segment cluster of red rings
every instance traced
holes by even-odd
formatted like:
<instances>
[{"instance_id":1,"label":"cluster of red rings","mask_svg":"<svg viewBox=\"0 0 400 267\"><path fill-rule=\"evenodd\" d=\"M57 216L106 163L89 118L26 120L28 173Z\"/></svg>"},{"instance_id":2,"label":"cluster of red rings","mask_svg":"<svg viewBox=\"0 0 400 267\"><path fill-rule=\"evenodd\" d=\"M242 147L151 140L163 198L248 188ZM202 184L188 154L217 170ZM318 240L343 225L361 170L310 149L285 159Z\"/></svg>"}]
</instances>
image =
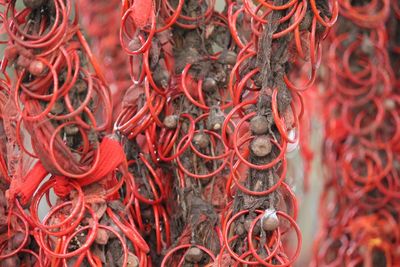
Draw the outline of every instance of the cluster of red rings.
<instances>
[{"instance_id":1,"label":"cluster of red rings","mask_svg":"<svg viewBox=\"0 0 400 267\"><path fill-rule=\"evenodd\" d=\"M21 9L21 3L16 1L2 1L1 23L7 37L1 69L6 78L2 84L2 95L7 96L2 109L2 126L8 139L3 143L2 172L2 199L8 199L2 205L6 210L2 217L2 227L7 227L0 240L0 261L7 266L65 266L74 262L74 266L81 266L82 261L89 261L91 265L97 265L100 260L91 249L92 244L113 234L122 250L121 262L126 264L130 258L125 238L135 239L134 246L147 250L145 243L135 229L125 228L126 222L116 210L106 206L105 200L115 198L121 184L114 171L118 167L127 173L126 160L122 147L116 138L105 134L112 131L112 116L111 95L102 71L79 28L77 11L72 1L57 0L53 1L24 1L25 6ZM105 212L119 229L103 223L100 219ZM48 206L48 214L41 214L39 206ZM12 83L5 71L13 75ZM56 202L51 194L58 196Z\"/></svg>"},{"instance_id":2,"label":"cluster of red rings","mask_svg":"<svg viewBox=\"0 0 400 267\"><path fill-rule=\"evenodd\" d=\"M114 32L107 31L112 15L99 18L99 13L116 9L110 1L82 1L76 6L72 0L24 0L25 7L19 8L19 1L0 1L0 19L7 36L5 56L1 63L1 100L3 128L11 141L2 140L1 174L4 197L0 195L0 212L4 213L0 243L0 259L10 265L43 266L98 266L114 264L120 266L237 266L242 265L291 266L299 255L302 237L297 223L297 201L290 187L286 182L286 151L297 145L300 134L299 123L303 113L302 92L314 83L321 56L320 41L325 38L338 17L339 5L337 0L243 1L226 0L226 8L220 12L215 11L215 0L122 1L122 19L117 44ZM383 166L395 156L380 146L386 157L372 153L369 168L386 170ZM371 114L362 113L354 120L359 126L357 132L368 136L384 119L364 128L364 121ZM83 21L95 48L93 54L79 26L78 7L91 9L83 13ZM374 79L382 78L386 87L374 90L385 96L391 76L382 69L375 69ZM359 82L372 73L373 63L366 60L369 66L353 79ZM119 44L129 59L129 66L124 69L124 56L116 48ZM128 69L132 83L126 88L125 74ZM308 80L301 84L297 81L309 71ZM43 217L39 211L42 206L48 206L48 212ZM297 239L295 249L289 242L294 233ZM346 110L347 117L355 113L350 105ZM380 34L371 34L372 40L380 40ZM7 71L13 72L13 79L8 78ZM385 59L385 54L377 54L378 59ZM376 146L365 138L366 145ZM6 106L15 108L4 112ZM121 108L113 109L115 102ZM395 185L395 177L389 181Z\"/></svg>"},{"instance_id":3,"label":"cluster of red rings","mask_svg":"<svg viewBox=\"0 0 400 267\"><path fill-rule=\"evenodd\" d=\"M298 122L303 112L301 92L313 84L320 59L319 43L338 17L338 4L336 0L326 3L330 17L323 15L315 1L289 1L285 4L275 5L265 1L258 1L256 5L251 1L226 1L227 6L222 13L214 12L214 1L203 1L201 12L195 17L187 11L188 5L181 1L163 1L155 8L151 3L142 1L124 2L120 39L124 49L130 57L131 73L134 84L125 95L123 110L115 123L115 129L130 140L136 140L142 153L148 154L152 164L161 168L165 162L177 167L174 173L163 174L151 184L151 192L146 193L153 198L137 197L138 205L152 205L154 221L159 222L158 208L169 210L169 183L161 183L166 180L177 180L181 192L198 183L204 184L205 192L219 192L222 197L202 195L204 199L210 198L215 209L219 210L220 223L216 223L211 237L216 236L218 244L198 243L195 238L187 238L185 230L163 259L161 266L176 266L192 260L195 251L202 255L196 260L207 266L234 266L242 264L273 266L291 266L299 254L301 243L301 233L295 221L297 216L297 202L291 189L284 181L286 174L286 153L288 144L296 144L299 135ZM272 13L284 14L279 21L278 31L272 34L272 42L290 35L292 40L289 45L294 51L291 64L304 67L300 71L284 73L280 78L295 100L289 103L289 108L281 110L278 101L281 88L262 88L259 82L262 70L253 64L257 57L261 37L271 18ZM229 31L233 41L224 49L228 50L205 54L195 62L186 62L182 68L177 67L181 62L172 56L173 44L164 36L178 27L186 32L218 27ZM269 129L250 129L253 121L261 120L261 125L266 127L268 118L257 107L262 94L270 98L272 122L270 126L277 136L267 135ZM263 205L246 209L235 207L235 201L243 195L253 198L266 199L273 195L279 199L279 205ZM254 162L254 152L250 147L257 141L269 144L270 150L259 158L271 154L270 159L261 164ZM225 80L209 72L200 76L196 71L203 61L212 65L218 72L219 68L230 70ZM259 172L264 177L271 173L273 178L268 184L247 187L253 171ZM310 70L309 80L300 85L290 80L304 70ZM297 236L297 247L292 251L285 242L286 236L294 232ZM157 252L168 248L170 239L166 235L162 244L157 243ZM159 224L168 230L167 218ZM155 57L159 58L158 64L150 66ZM163 237L156 227L156 237ZM233 56L237 57L232 64L229 58ZM260 230L260 221L267 228ZM192 229L193 225L185 225L185 229Z\"/></svg>"},{"instance_id":4,"label":"cluster of red rings","mask_svg":"<svg viewBox=\"0 0 400 267\"><path fill-rule=\"evenodd\" d=\"M381 1L368 1L362 5L353 5L353 1L340 1L340 10L343 18L330 33L330 40L325 54L327 69L324 116L325 130L324 160L327 177L320 203L320 213L322 224L319 236L315 243L314 266L400 266L400 196L399 192L400 188L400 104L399 41L400 17L398 1Z\"/></svg>"}]
</instances>

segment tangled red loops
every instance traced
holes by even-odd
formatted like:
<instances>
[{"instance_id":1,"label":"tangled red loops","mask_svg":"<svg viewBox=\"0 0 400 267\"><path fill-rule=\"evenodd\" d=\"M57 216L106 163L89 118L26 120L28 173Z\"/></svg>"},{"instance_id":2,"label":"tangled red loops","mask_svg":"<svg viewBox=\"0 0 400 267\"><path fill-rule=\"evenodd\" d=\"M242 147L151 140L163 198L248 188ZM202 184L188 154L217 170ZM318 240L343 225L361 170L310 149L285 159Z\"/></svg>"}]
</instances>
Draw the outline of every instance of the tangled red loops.
<instances>
[{"instance_id":1,"label":"tangled red loops","mask_svg":"<svg viewBox=\"0 0 400 267\"><path fill-rule=\"evenodd\" d=\"M236 266L244 264L270 266L293 266L301 250L302 236L297 224L298 202L287 177L287 154L298 146L305 147L306 141L302 141L303 117L307 117L303 94L317 79L317 70L326 54L330 59L332 86L339 87L335 95L341 111L335 114L345 134L334 132L335 136L355 135L358 143L332 144L333 149L340 145L343 156L331 161L343 172L344 193L349 199L358 201L364 212L373 207L383 207L398 195L398 173L391 170L396 163L400 129L392 123L398 121L398 98L383 106L381 100L393 95L392 85L397 73L376 67L378 61L388 68L391 59L383 48L388 43L382 22L390 12L389 1L372 1L366 8L352 5L352 1L322 0L226 0L224 9L217 11L216 0L127 0L121 1L16 0L0 2L0 31L6 36L0 42L6 48L0 66L0 137L0 174L0 258L10 266ZM353 18L362 26L366 16L370 16L369 25L377 30L368 36L372 46L365 42L366 34L355 36L334 32L332 47L325 55L321 45L328 35L342 10L345 18ZM354 213L344 215L347 220L354 220L354 226L340 224L348 235L336 239L353 247L351 237L370 244L366 236L383 237L378 226L359 231L358 226L363 224ZM396 220L392 212L381 212L378 217L369 217L369 221L379 225L386 220ZM397 235L392 244L380 243L370 251L381 250L386 255L398 240ZM368 195L376 185L381 193ZM360 46L367 48L364 54L357 52ZM352 247L355 258L361 253ZM398 16L398 4L392 7ZM359 110L366 104L371 110ZM396 43L391 46L398 52Z\"/></svg>"},{"instance_id":2,"label":"tangled red loops","mask_svg":"<svg viewBox=\"0 0 400 267\"><path fill-rule=\"evenodd\" d=\"M325 54L328 70L324 94L324 113L325 133L324 162L327 169L327 177L320 204L322 226L314 247L314 257L313 266L398 266L400 262L399 239L400 233L398 223L400 219L399 206L399 147L400 133L399 129L400 117L398 60L400 55L398 49L398 36L394 33L400 28L397 1L366 1L362 4L357 4L353 1L341 1L339 6L343 20L330 32L330 43Z\"/></svg>"},{"instance_id":3,"label":"tangled red loops","mask_svg":"<svg viewBox=\"0 0 400 267\"><path fill-rule=\"evenodd\" d=\"M213 228L226 229L225 220L220 219L222 224L218 227L218 217L214 209L231 212L241 206L238 196L256 198L261 204L253 208L261 210L271 207L278 211L285 208L283 201L297 207L294 195L284 181L286 177L286 152L288 144L297 145L299 137L300 119L304 114L301 92L311 86L315 79L321 56L320 42L337 19L339 8L337 1L327 1L319 5L314 1L294 1L279 4L263 1L256 3L249 1L227 1L228 7L220 13L214 11L214 1L191 2L177 1L162 1L160 5L153 1L124 1L120 38L122 46L130 58L130 74L134 83L126 92L122 102L122 109L114 125L114 130L127 137L127 142L140 152L127 152L128 157L138 165L137 158L144 159L143 154L148 154L146 160L149 166L159 168L160 173L144 180L142 188L136 181L145 176L132 168L134 180L135 209L140 228L147 231L140 214L144 211L140 203L154 206L145 213L157 223L157 211L161 207L171 216L181 206L185 212L173 215L172 230L177 220L183 221L183 226L169 233L178 240L161 264L182 264L196 259L195 263L212 264L209 260L219 257L227 260L221 232L214 232ZM299 255L301 240L300 231L290 215L281 215L291 223L298 236L298 250L289 258L281 239L276 240L277 248L268 260L262 260L253 246L243 258L260 264L290 266ZM309 81L300 86L288 79L296 76L295 69L311 72ZM162 179L165 162L176 165L176 169ZM161 235L156 227L156 238L156 253L160 252ZM209 194L220 192L227 196L208 196L200 193L203 186ZM293 47L295 52L290 54L290 58L283 54ZM168 188L176 182L179 186L174 190ZM253 211L243 216L252 218ZM276 49L281 42L283 49ZM249 247L246 238L243 245ZM191 252L182 252L185 247ZM200 227L203 223L210 228ZM143 12L138 13L139 6ZM294 208L286 206L289 211Z\"/></svg>"},{"instance_id":4,"label":"tangled red loops","mask_svg":"<svg viewBox=\"0 0 400 267\"><path fill-rule=\"evenodd\" d=\"M108 82L117 84L119 77L110 78L109 72L104 72L104 62L96 59L78 25L78 11L71 1L24 1L25 7L21 9L17 0L2 4L2 27L7 33L7 50L1 62L1 97L2 127L10 141L2 141L1 171L2 175L2 196L7 202L1 201L1 207L8 204L8 211L0 215L7 220L0 223L8 226L8 233L2 233L0 258L12 266L64 266L73 263L77 266L84 264L96 265L109 263L125 266L130 262L148 262L149 247L138 231L131 230L139 226L125 205L130 206L136 187L128 168L128 164L124 150L117 135L111 133L113 122L112 96ZM111 244L122 253L105 260L102 250L106 244ZM15 73L12 83L6 71L12 68ZM104 51L97 45L96 53L99 58ZM47 215L42 214L43 205L49 208ZM54 200L53 193L59 198ZM124 87L121 83L116 86Z\"/></svg>"}]
</instances>

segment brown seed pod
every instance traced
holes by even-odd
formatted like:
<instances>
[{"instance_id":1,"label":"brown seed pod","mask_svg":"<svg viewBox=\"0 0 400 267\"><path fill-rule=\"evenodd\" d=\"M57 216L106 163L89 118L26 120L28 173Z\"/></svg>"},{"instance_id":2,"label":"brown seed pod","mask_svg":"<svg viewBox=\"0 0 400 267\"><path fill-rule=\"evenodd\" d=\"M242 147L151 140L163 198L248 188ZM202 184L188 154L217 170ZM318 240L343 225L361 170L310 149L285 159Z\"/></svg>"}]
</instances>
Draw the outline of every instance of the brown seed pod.
<instances>
[{"instance_id":1,"label":"brown seed pod","mask_svg":"<svg viewBox=\"0 0 400 267\"><path fill-rule=\"evenodd\" d=\"M46 68L45 64L40 61L36 60L33 60L29 65L28 70L31 74L35 76L39 76L43 74Z\"/></svg>"},{"instance_id":2,"label":"brown seed pod","mask_svg":"<svg viewBox=\"0 0 400 267\"><path fill-rule=\"evenodd\" d=\"M105 245L107 244L109 239L109 235L107 231L108 230L103 229L99 229L98 228L96 237L95 241L96 243L101 245Z\"/></svg>"},{"instance_id":3,"label":"brown seed pod","mask_svg":"<svg viewBox=\"0 0 400 267\"><path fill-rule=\"evenodd\" d=\"M265 135L261 135L263 136L258 136L252 141L250 146L251 148L251 150L256 156L261 157L267 156L271 151L272 149L272 145L269 136Z\"/></svg>"},{"instance_id":4,"label":"brown seed pod","mask_svg":"<svg viewBox=\"0 0 400 267\"><path fill-rule=\"evenodd\" d=\"M16 47L16 46L12 45L14 46L8 46L4 48L4 53L5 59L6 57L9 61L13 61L17 58L18 54L18 51Z\"/></svg>"},{"instance_id":5,"label":"brown seed pod","mask_svg":"<svg viewBox=\"0 0 400 267\"><path fill-rule=\"evenodd\" d=\"M206 92L213 92L217 90L218 88L216 80L212 78L208 77L204 80L202 89Z\"/></svg>"},{"instance_id":6,"label":"brown seed pod","mask_svg":"<svg viewBox=\"0 0 400 267\"><path fill-rule=\"evenodd\" d=\"M225 115L224 114L220 109L219 107L214 107L212 108L211 109L209 115L206 122L207 128L207 129L211 130L216 131L220 130L223 124L225 119Z\"/></svg>"},{"instance_id":7,"label":"brown seed pod","mask_svg":"<svg viewBox=\"0 0 400 267\"><path fill-rule=\"evenodd\" d=\"M16 63L18 67L25 68L29 68L31 63L31 59L28 58L22 55L20 55L17 59Z\"/></svg>"},{"instance_id":8,"label":"brown seed pod","mask_svg":"<svg viewBox=\"0 0 400 267\"><path fill-rule=\"evenodd\" d=\"M222 54L219 60L223 63L225 64L232 65L232 66L236 64L237 58L237 54L233 51L227 51L227 52Z\"/></svg>"},{"instance_id":9,"label":"brown seed pod","mask_svg":"<svg viewBox=\"0 0 400 267\"><path fill-rule=\"evenodd\" d=\"M60 114L64 111L64 107L63 104L58 101L56 102L55 102L51 109L51 113L54 114Z\"/></svg>"},{"instance_id":10,"label":"brown seed pod","mask_svg":"<svg viewBox=\"0 0 400 267\"><path fill-rule=\"evenodd\" d=\"M264 215L261 220L262 222L262 228L266 231L272 231L276 230L279 226L279 219L276 213L275 209L267 209L264 214Z\"/></svg>"},{"instance_id":11,"label":"brown seed pod","mask_svg":"<svg viewBox=\"0 0 400 267\"><path fill-rule=\"evenodd\" d=\"M74 135L78 133L79 131L78 127L74 125L67 125L69 126L65 126L64 129L66 134L69 135Z\"/></svg>"},{"instance_id":12,"label":"brown seed pod","mask_svg":"<svg viewBox=\"0 0 400 267\"><path fill-rule=\"evenodd\" d=\"M87 87L87 86L86 82L81 79L80 79L75 82L74 87L77 91L78 93L82 93L86 91Z\"/></svg>"},{"instance_id":13,"label":"brown seed pod","mask_svg":"<svg viewBox=\"0 0 400 267\"><path fill-rule=\"evenodd\" d=\"M198 145L199 147L203 149L208 147L209 143L209 139L207 135L203 133L198 133L194 135L193 140L194 144Z\"/></svg>"},{"instance_id":14,"label":"brown seed pod","mask_svg":"<svg viewBox=\"0 0 400 267\"><path fill-rule=\"evenodd\" d=\"M236 64L237 59L237 55L236 53L232 51L228 51L226 55L225 61L227 64L232 65L232 66Z\"/></svg>"},{"instance_id":15,"label":"brown seed pod","mask_svg":"<svg viewBox=\"0 0 400 267\"><path fill-rule=\"evenodd\" d=\"M185 258L186 261L193 263L198 263L202 260L203 256L203 251L196 247L191 247L187 252Z\"/></svg>"},{"instance_id":16,"label":"brown seed pod","mask_svg":"<svg viewBox=\"0 0 400 267\"><path fill-rule=\"evenodd\" d=\"M394 110L396 107L396 102L392 99L385 99L384 102L384 106L386 110Z\"/></svg>"},{"instance_id":17,"label":"brown seed pod","mask_svg":"<svg viewBox=\"0 0 400 267\"><path fill-rule=\"evenodd\" d=\"M254 117L253 117L250 122L250 128L253 133L254 134L258 135L265 134L268 132L269 128L269 124L270 124L266 116L258 115Z\"/></svg>"},{"instance_id":18,"label":"brown seed pod","mask_svg":"<svg viewBox=\"0 0 400 267\"><path fill-rule=\"evenodd\" d=\"M169 129L174 129L176 128L178 123L178 119L179 119L177 115L169 115L165 117L163 122L166 128L167 127Z\"/></svg>"},{"instance_id":19,"label":"brown seed pod","mask_svg":"<svg viewBox=\"0 0 400 267\"><path fill-rule=\"evenodd\" d=\"M127 267L138 267L139 265L139 260L137 256L130 252L128 252L128 254ZM121 265L122 267L122 263L121 261Z\"/></svg>"}]
</instances>

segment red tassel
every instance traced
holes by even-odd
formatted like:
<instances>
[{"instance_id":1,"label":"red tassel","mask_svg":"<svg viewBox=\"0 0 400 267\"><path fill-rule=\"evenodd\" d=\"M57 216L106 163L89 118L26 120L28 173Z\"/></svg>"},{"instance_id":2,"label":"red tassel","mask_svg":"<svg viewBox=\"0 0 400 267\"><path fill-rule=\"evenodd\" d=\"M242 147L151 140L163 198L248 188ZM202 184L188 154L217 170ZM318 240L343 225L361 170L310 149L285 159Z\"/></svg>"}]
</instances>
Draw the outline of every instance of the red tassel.
<instances>
[{"instance_id":1,"label":"red tassel","mask_svg":"<svg viewBox=\"0 0 400 267\"><path fill-rule=\"evenodd\" d=\"M115 170L118 166L126 161L125 153L120 143L116 140L106 136L100 144L100 148L99 162L96 169L91 173L85 177L77 180L80 186L85 186L97 182L110 173ZM16 196L20 197L21 203L23 205L27 204L38 187L43 180L49 173L44 167L42 163L39 160L32 169L21 179L12 179L8 194L11 199ZM72 188L68 184L68 178L61 176L55 176L56 182L54 189L56 194L61 197L67 196Z\"/></svg>"},{"instance_id":2,"label":"red tassel","mask_svg":"<svg viewBox=\"0 0 400 267\"><path fill-rule=\"evenodd\" d=\"M8 194L9 198L13 199L14 197L18 196L22 205L26 205L28 203L40 184L48 174L48 172L39 160L32 169L22 178L15 178L11 180L10 188Z\"/></svg>"},{"instance_id":3,"label":"red tassel","mask_svg":"<svg viewBox=\"0 0 400 267\"><path fill-rule=\"evenodd\" d=\"M108 174L115 170L118 166L126 160L125 154L123 148L120 143L116 140L109 137L105 137L102 141L100 145L100 157L99 162L96 169L89 175L81 179L76 180L81 186L85 186L100 180Z\"/></svg>"}]
</instances>

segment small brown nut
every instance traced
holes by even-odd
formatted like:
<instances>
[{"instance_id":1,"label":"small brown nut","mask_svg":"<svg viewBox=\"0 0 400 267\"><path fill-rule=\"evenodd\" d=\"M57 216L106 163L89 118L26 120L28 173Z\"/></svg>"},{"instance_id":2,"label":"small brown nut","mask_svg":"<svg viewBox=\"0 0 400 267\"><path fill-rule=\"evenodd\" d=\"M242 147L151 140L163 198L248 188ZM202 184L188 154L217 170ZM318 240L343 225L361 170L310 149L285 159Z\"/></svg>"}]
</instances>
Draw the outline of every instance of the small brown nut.
<instances>
[{"instance_id":1,"label":"small brown nut","mask_svg":"<svg viewBox=\"0 0 400 267\"><path fill-rule=\"evenodd\" d=\"M102 245L106 245L108 243L109 237L107 230L103 229L97 229L97 233L95 241L96 243Z\"/></svg>"},{"instance_id":2,"label":"small brown nut","mask_svg":"<svg viewBox=\"0 0 400 267\"><path fill-rule=\"evenodd\" d=\"M223 63L225 64L232 65L232 66L236 64L237 58L237 54L233 51L227 51L227 52L222 54L219 60Z\"/></svg>"},{"instance_id":3,"label":"small brown nut","mask_svg":"<svg viewBox=\"0 0 400 267\"><path fill-rule=\"evenodd\" d=\"M232 66L236 64L237 59L237 55L236 53L232 51L228 51L226 55L225 61L227 64L232 65Z\"/></svg>"},{"instance_id":4,"label":"small brown nut","mask_svg":"<svg viewBox=\"0 0 400 267\"><path fill-rule=\"evenodd\" d=\"M221 108L217 106L213 106L210 110L209 115L206 122L207 129L211 130L216 131L220 130L225 120L225 114L219 109Z\"/></svg>"},{"instance_id":5,"label":"small brown nut","mask_svg":"<svg viewBox=\"0 0 400 267\"><path fill-rule=\"evenodd\" d=\"M138 267L139 265L139 260L137 256L130 252L128 252L128 254L127 267ZM121 265L122 267L122 264Z\"/></svg>"},{"instance_id":6,"label":"small brown nut","mask_svg":"<svg viewBox=\"0 0 400 267\"><path fill-rule=\"evenodd\" d=\"M217 131L221 129L224 122L225 118L222 113L222 115L217 114L217 115L212 116L210 115L207 120L207 128L214 131Z\"/></svg>"},{"instance_id":7,"label":"small brown nut","mask_svg":"<svg viewBox=\"0 0 400 267\"><path fill-rule=\"evenodd\" d=\"M216 131L221 129L222 124L218 122L215 122L212 127L212 129Z\"/></svg>"},{"instance_id":8,"label":"small brown nut","mask_svg":"<svg viewBox=\"0 0 400 267\"><path fill-rule=\"evenodd\" d=\"M251 148L251 150L254 154L255 155L259 157L263 157L268 155L271 152L272 148L271 142L269 136L265 135L261 135L263 136L258 136L252 141L250 146Z\"/></svg>"},{"instance_id":9,"label":"small brown nut","mask_svg":"<svg viewBox=\"0 0 400 267\"><path fill-rule=\"evenodd\" d=\"M384 102L384 106L386 110L394 110L396 107L396 102L392 99L385 99Z\"/></svg>"},{"instance_id":10,"label":"small brown nut","mask_svg":"<svg viewBox=\"0 0 400 267\"><path fill-rule=\"evenodd\" d=\"M72 152L72 160L75 160L75 162L80 162L81 158L82 160L82 155L78 153L74 152ZM73 142L73 139L70 141Z\"/></svg>"},{"instance_id":11,"label":"small brown nut","mask_svg":"<svg viewBox=\"0 0 400 267\"><path fill-rule=\"evenodd\" d=\"M196 247L191 247L187 252L185 258L186 261L193 263L198 263L202 260L203 256L203 251Z\"/></svg>"},{"instance_id":12,"label":"small brown nut","mask_svg":"<svg viewBox=\"0 0 400 267\"><path fill-rule=\"evenodd\" d=\"M12 45L14 46L8 46L4 48L4 53L5 59L6 57L9 61L13 61L17 58L18 54L18 51L16 47L16 46Z\"/></svg>"},{"instance_id":13,"label":"small brown nut","mask_svg":"<svg viewBox=\"0 0 400 267\"><path fill-rule=\"evenodd\" d=\"M37 60L33 60L29 65L28 70L31 74L35 76L39 76L43 74L46 68L45 64L42 62Z\"/></svg>"},{"instance_id":14,"label":"small brown nut","mask_svg":"<svg viewBox=\"0 0 400 267\"><path fill-rule=\"evenodd\" d=\"M68 125L64 127L65 133L68 135L74 135L78 133L79 131L78 127L74 125Z\"/></svg>"},{"instance_id":15,"label":"small brown nut","mask_svg":"<svg viewBox=\"0 0 400 267\"><path fill-rule=\"evenodd\" d=\"M250 126L251 130L253 133L258 135L265 134L268 132L269 128L269 122L266 116L258 115L254 117L253 117L250 122Z\"/></svg>"},{"instance_id":16,"label":"small brown nut","mask_svg":"<svg viewBox=\"0 0 400 267\"><path fill-rule=\"evenodd\" d=\"M217 90L218 89L217 82L212 78L208 77L204 80L202 87L205 92L213 92Z\"/></svg>"},{"instance_id":17,"label":"small brown nut","mask_svg":"<svg viewBox=\"0 0 400 267\"><path fill-rule=\"evenodd\" d=\"M63 104L58 101L56 102L55 102L51 109L51 113L54 114L60 114L64 111L64 107Z\"/></svg>"},{"instance_id":18,"label":"small brown nut","mask_svg":"<svg viewBox=\"0 0 400 267\"><path fill-rule=\"evenodd\" d=\"M264 214L261 220L262 222L262 228L266 231L273 231L279 227L279 219L275 210L276 209L267 209Z\"/></svg>"},{"instance_id":19,"label":"small brown nut","mask_svg":"<svg viewBox=\"0 0 400 267\"><path fill-rule=\"evenodd\" d=\"M209 143L209 139L207 135L203 133L198 133L194 135L193 140L195 144L199 146L199 147L203 149L208 147Z\"/></svg>"},{"instance_id":20,"label":"small brown nut","mask_svg":"<svg viewBox=\"0 0 400 267\"><path fill-rule=\"evenodd\" d=\"M18 67L24 68L28 68L29 67L31 63L31 59L28 58L22 55L20 55L17 59L16 63Z\"/></svg>"},{"instance_id":21,"label":"small brown nut","mask_svg":"<svg viewBox=\"0 0 400 267\"><path fill-rule=\"evenodd\" d=\"M178 117L177 115L169 115L165 117L163 122L166 128L167 127L169 129L175 129L177 127L179 118Z\"/></svg>"},{"instance_id":22,"label":"small brown nut","mask_svg":"<svg viewBox=\"0 0 400 267\"><path fill-rule=\"evenodd\" d=\"M86 82L80 79L81 80L77 80L74 85L74 87L77 91L78 93L82 93L86 91L87 87L87 86Z\"/></svg>"}]
</instances>

